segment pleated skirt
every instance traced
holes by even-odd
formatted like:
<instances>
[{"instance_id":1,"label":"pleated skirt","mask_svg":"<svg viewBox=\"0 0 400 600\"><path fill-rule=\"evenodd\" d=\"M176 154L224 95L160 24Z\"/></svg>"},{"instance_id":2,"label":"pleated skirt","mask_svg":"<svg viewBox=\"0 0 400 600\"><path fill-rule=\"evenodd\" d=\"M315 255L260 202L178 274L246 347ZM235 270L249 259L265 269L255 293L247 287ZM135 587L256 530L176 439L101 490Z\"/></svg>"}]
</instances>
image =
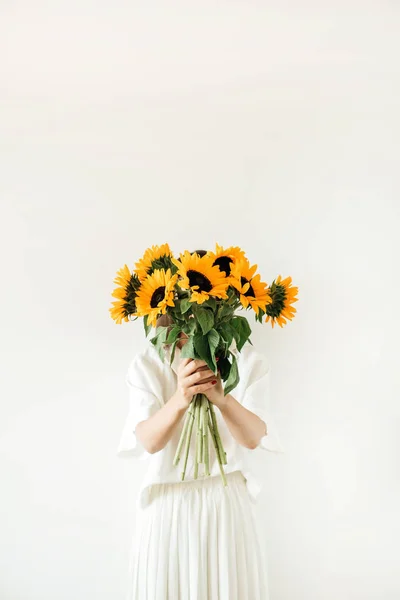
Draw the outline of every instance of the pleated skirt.
<instances>
[{"instance_id":1,"label":"pleated skirt","mask_svg":"<svg viewBox=\"0 0 400 600\"><path fill-rule=\"evenodd\" d=\"M155 484L150 489L149 504L143 509L138 509L136 516L136 527L131 554L127 600L268 600L266 554L260 538L253 505L249 497L245 479L241 471L235 471L227 474L228 485L224 487L219 475L186 482Z\"/></svg>"}]
</instances>

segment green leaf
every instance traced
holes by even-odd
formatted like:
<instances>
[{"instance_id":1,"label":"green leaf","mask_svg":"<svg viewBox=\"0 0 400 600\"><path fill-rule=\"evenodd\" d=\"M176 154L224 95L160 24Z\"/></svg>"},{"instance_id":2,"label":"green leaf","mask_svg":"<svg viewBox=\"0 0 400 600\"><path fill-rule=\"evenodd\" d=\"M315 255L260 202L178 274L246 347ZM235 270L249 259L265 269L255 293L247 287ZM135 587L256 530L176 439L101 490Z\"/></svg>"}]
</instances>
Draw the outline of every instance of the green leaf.
<instances>
[{"instance_id":1,"label":"green leaf","mask_svg":"<svg viewBox=\"0 0 400 600\"><path fill-rule=\"evenodd\" d=\"M189 299L188 298L184 298L180 303L181 313L184 314L191 308L193 303L189 301Z\"/></svg>"},{"instance_id":2,"label":"green leaf","mask_svg":"<svg viewBox=\"0 0 400 600\"><path fill-rule=\"evenodd\" d=\"M234 309L229 305L225 305L223 312L223 317L230 317L234 315Z\"/></svg>"},{"instance_id":3,"label":"green leaf","mask_svg":"<svg viewBox=\"0 0 400 600\"><path fill-rule=\"evenodd\" d=\"M232 342L233 336L232 330L229 324L227 323L222 323L224 324L220 324L217 331L218 331L221 337L225 344L226 349L230 349L229 348Z\"/></svg>"},{"instance_id":4,"label":"green leaf","mask_svg":"<svg viewBox=\"0 0 400 600\"><path fill-rule=\"evenodd\" d=\"M227 378L225 387L224 388L224 395L226 395L230 393L237 385L239 381L239 375L236 358L234 354L232 354L232 362L228 378Z\"/></svg>"},{"instance_id":5,"label":"green leaf","mask_svg":"<svg viewBox=\"0 0 400 600\"><path fill-rule=\"evenodd\" d=\"M191 317L182 327L182 331L188 335L189 336L194 334L197 329L197 323L195 319Z\"/></svg>"},{"instance_id":6,"label":"green leaf","mask_svg":"<svg viewBox=\"0 0 400 600\"><path fill-rule=\"evenodd\" d=\"M203 334L206 335L212 328L214 324L214 317L212 311L208 309L201 308L196 311L196 316L199 323L201 327Z\"/></svg>"},{"instance_id":7,"label":"green leaf","mask_svg":"<svg viewBox=\"0 0 400 600\"><path fill-rule=\"evenodd\" d=\"M168 327L170 326L158 326L156 329L156 335L163 339L161 340L164 341L165 341L166 338L168 333Z\"/></svg>"},{"instance_id":8,"label":"green leaf","mask_svg":"<svg viewBox=\"0 0 400 600\"><path fill-rule=\"evenodd\" d=\"M227 329L230 331L232 337L231 338L231 343L234 338L237 346L238 346L240 342L240 335L236 328L232 325L232 319L230 322L226 324Z\"/></svg>"},{"instance_id":9,"label":"green leaf","mask_svg":"<svg viewBox=\"0 0 400 600\"><path fill-rule=\"evenodd\" d=\"M145 337L147 337L152 328L153 327L149 324L148 323L148 315L145 315L143 319L144 326L145 332Z\"/></svg>"},{"instance_id":10,"label":"green leaf","mask_svg":"<svg viewBox=\"0 0 400 600\"><path fill-rule=\"evenodd\" d=\"M185 319L180 312L179 307L179 305L172 308L170 308L170 313L172 318L175 323L184 323L185 321Z\"/></svg>"},{"instance_id":11,"label":"green leaf","mask_svg":"<svg viewBox=\"0 0 400 600\"><path fill-rule=\"evenodd\" d=\"M171 366L174 359L177 343L178 343L178 339L177 339L172 343L172 347L170 359L170 366Z\"/></svg>"},{"instance_id":12,"label":"green leaf","mask_svg":"<svg viewBox=\"0 0 400 600\"><path fill-rule=\"evenodd\" d=\"M220 337L219 333L214 329L211 329L208 333L207 337L211 355L212 364L214 365L214 369L213 370L215 371L217 367L215 357L215 353L219 343Z\"/></svg>"},{"instance_id":13,"label":"green leaf","mask_svg":"<svg viewBox=\"0 0 400 600\"><path fill-rule=\"evenodd\" d=\"M165 358L165 354L163 344L165 343L168 332L168 326L160 326L156 328L156 335L150 340L156 348L160 357L163 362Z\"/></svg>"},{"instance_id":14,"label":"green leaf","mask_svg":"<svg viewBox=\"0 0 400 600\"><path fill-rule=\"evenodd\" d=\"M221 308L219 313L219 317L222 319L227 317L233 315L233 312L232 307L227 304L223 304Z\"/></svg>"},{"instance_id":15,"label":"green leaf","mask_svg":"<svg viewBox=\"0 0 400 600\"><path fill-rule=\"evenodd\" d=\"M201 305L204 307L208 307L215 311L217 303L215 298L213 297L208 297L210 298Z\"/></svg>"},{"instance_id":16,"label":"green leaf","mask_svg":"<svg viewBox=\"0 0 400 600\"><path fill-rule=\"evenodd\" d=\"M193 337L189 337L189 338L186 342L182 347L181 352L181 358L197 358L195 355L195 350L193 342Z\"/></svg>"},{"instance_id":17,"label":"green leaf","mask_svg":"<svg viewBox=\"0 0 400 600\"><path fill-rule=\"evenodd\" d=\"M196 351L201 359L207 361L207 360L210 356L209 346L208 342L207 337L202 335L201 333L198 333L193 336L193 341Z\"/></svg>"},{"instance_id":18,"label":"green leaf","mask_svg":"<svg viewBox=\"0 0 400 600\"><path fill-rule=\"evenodd\" d=\"M166 343L169 344L175 342L181 330L181 329L179 326L175 325L169 332L167 337L166 339Z\"/></svg>"},{"instance_id":19,"label":"green leaf","mask_svg":"<svg viewBox=\"0 0 400 600\"><path fill-rule=\"evenodd\" d=\"M220 357L219 361L218 362L218 367L220 372L221 380L226 381L229 375L231 364L228 359L228 358L224 357Z\"/></svg>"},{"instance_id":20,"label":"green leaf","mask_svg":"<svg viewBox=\"0 0 400 600\"><path fill-rule=\"evenodd\" d=\"M262 323L263 318L265 314L265 310L264 312L261 308L259 308L258 313L255 314L255 320L261 323Z\"/></svg>"},{"instance_id":21,"label":"green leaf","mask_svg":"<svg viewBox=\"0 0 400 600\"><path fill-rule=\"evenodd\" d=\"M214 371L216 370L216 366L215 359L213 360L211 355L210 348L208 340L208 337L203 335L200 333L194 335L193 340L195 349L198 354L200 359L204 360L210 369Z\"/></svg>"},{"instance_id":22,"label":"green leaf","mask_svg":"<svg viewBox=\"0 0 400 600\"><path fill-rule=\"evenodd\" d=\"M161 343L157 342L156 346L155 346L158 353L162 361L164 361L165 357L165 354L163 346Z\"/></svg>"},{"instance_id":23,"label":"green leaf","mask_svg":"<svg viewBox=\"0 0 400 600\"><path fill-rule=\"evenodd\" d=\"M160 336L163 332L163 329L165 328L157 327L156 330L156 335L151 338L150 341L153 345L156 345L159 341Z\"/></svg>"},{"instance_id":24,"label":"green leaf","mask_svg":"<svg viewBox=\"0 0 400 600\"><path fill-rule=\"evenodd\" d=\"M231 327L236 331L235 339L238 350L240 351L245 343L251 335L251 329L249 324L246 318L239 316L235 316L230 322Z\"/></svg>"}]
</instances>

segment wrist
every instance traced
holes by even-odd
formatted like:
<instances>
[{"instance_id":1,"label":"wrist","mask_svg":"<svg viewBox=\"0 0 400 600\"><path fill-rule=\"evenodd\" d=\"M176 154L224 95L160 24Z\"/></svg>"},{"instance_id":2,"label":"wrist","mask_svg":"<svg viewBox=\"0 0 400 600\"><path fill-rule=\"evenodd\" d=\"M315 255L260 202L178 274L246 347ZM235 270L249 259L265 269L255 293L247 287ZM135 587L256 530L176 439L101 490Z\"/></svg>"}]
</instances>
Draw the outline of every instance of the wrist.
<instances>
[{"instance_id":1,"label":"wrist","mask_svg":"<svg viewBox=\"0 0 400 600\"><path fill-rule=\"evenodd\" d=\"M222 414L223 413L227 410L227 409L229 405L232 398L233 397L229 394L222 396L222 398L218 403L217 405Z\"/></svg>"},{"instance_id":2,"label":"wrist","mask_svg":"<svg viewBox=\"0 0 400 600\"><path fill-rule=\"evenodd\" d=\"M186 399L186 398L179 393L175 393L172 397L171 399L178 412L183 414L187 409L190 403Z\"/></svg>"}]
</instances>

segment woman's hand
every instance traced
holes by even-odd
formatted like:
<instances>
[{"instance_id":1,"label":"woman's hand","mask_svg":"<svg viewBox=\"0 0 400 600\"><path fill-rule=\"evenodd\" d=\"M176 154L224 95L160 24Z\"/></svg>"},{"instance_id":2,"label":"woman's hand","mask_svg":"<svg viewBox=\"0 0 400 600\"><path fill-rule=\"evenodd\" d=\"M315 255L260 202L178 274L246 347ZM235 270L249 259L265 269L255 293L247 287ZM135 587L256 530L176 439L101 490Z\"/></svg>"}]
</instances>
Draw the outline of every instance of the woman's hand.
<instances>
[{"instance_id":1,"label":"woman's hand","mask_svg":"<svg viewBox=\"0 0 400 600\"><path fill-rule=\"evenodd\" d=\"M219 374L215 375L213 371L208 367L205 361L199 359L183 358L177 370L178 380L177 393L183 402L184 406L188 407L192 399L195 394L200 393L205 394L210 401L219 408L222 408L226 403L228 396L224 396L224 393L220 376Z\"/></svg>"},{"instance_id":2,"label":"woman's hand","mask_svg":"<svg viewBox=\"0 0 400 600\"><path fill-rule=\"evenodd\" d=\"M218 407L218 408L222 410L228 402L229 394L225 396L220 375L219 372L217 376L213 375L216 380L216 384L212 386L212 388L208 390L205 394L211 403ZM212 373L214 372L208 370Z\"/></svg>"},{"instance_id":3,"label":"woman's hand","mask_svg":"<svg viewBox=\"0 0 400 600\"><path fill-rule=\"evenodd\" d=\"M200 393L204 394L213 402L218 406L218 402L221 391L223 396L222 388L219 376L216 376L208 367L205 361L198 359L182 358L177 371L178 381L176 394L180 397L184 406L188 407L195 394ZM214 392L217 388L217 393Z\"/></svg>"}]
</instances>

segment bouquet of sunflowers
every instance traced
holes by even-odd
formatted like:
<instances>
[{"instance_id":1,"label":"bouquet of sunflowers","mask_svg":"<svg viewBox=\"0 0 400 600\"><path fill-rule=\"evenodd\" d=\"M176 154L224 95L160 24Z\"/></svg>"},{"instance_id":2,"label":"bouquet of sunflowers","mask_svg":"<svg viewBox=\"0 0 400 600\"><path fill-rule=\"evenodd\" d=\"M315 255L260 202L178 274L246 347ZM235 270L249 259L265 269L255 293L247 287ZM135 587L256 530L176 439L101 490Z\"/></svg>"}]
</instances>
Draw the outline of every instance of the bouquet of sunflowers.
<instances>
[{"instance_id":1,"label":"bouquet of sunflowers","mask_svg":"<svg viewBox=\"0 0 400 600\"><path fill-rule=\"evenodd\" d=\"M270 322L273 328L276 322L282 327L293 318L296 310L292 305L297 299L298 288L293 286L291 276L284 279L279 276L269 285L262 281L256 264L251 265L243 250L238 247L224 248L216 244L215 251L185 251L175 258L168 244L148 248L132 272L126 264L118 272L114 281L118 286L111 295L117 299L109 310L114 321L119 324L142 317L146 337L153 326L157 332L150 340L157 350L161 359L165 359L164 344L171 346L170 365L174 359L175 349L182 333L187 338L180 356L203 360L215 374L219 371L226 395L237 386L240 377L235 356L229 348L234 340L239 353L246 341L250 342L251 329L246 317L236 314L237 309L253 310L257 322ZM228 463L218 430L214 407L205 394L196 394L189 405L174 459L174 466L179 463L183 450L184 454L181 480L185 478L191 435L195 426L195 449L194 478L198 477L198 465L203 462L205 475L210 475L209 462L209 441L211 437L224 485L226 481L223 465ZM157 327L157 320L164 314L170 315L170 325Z\"/></svg>"}]
</instances>

